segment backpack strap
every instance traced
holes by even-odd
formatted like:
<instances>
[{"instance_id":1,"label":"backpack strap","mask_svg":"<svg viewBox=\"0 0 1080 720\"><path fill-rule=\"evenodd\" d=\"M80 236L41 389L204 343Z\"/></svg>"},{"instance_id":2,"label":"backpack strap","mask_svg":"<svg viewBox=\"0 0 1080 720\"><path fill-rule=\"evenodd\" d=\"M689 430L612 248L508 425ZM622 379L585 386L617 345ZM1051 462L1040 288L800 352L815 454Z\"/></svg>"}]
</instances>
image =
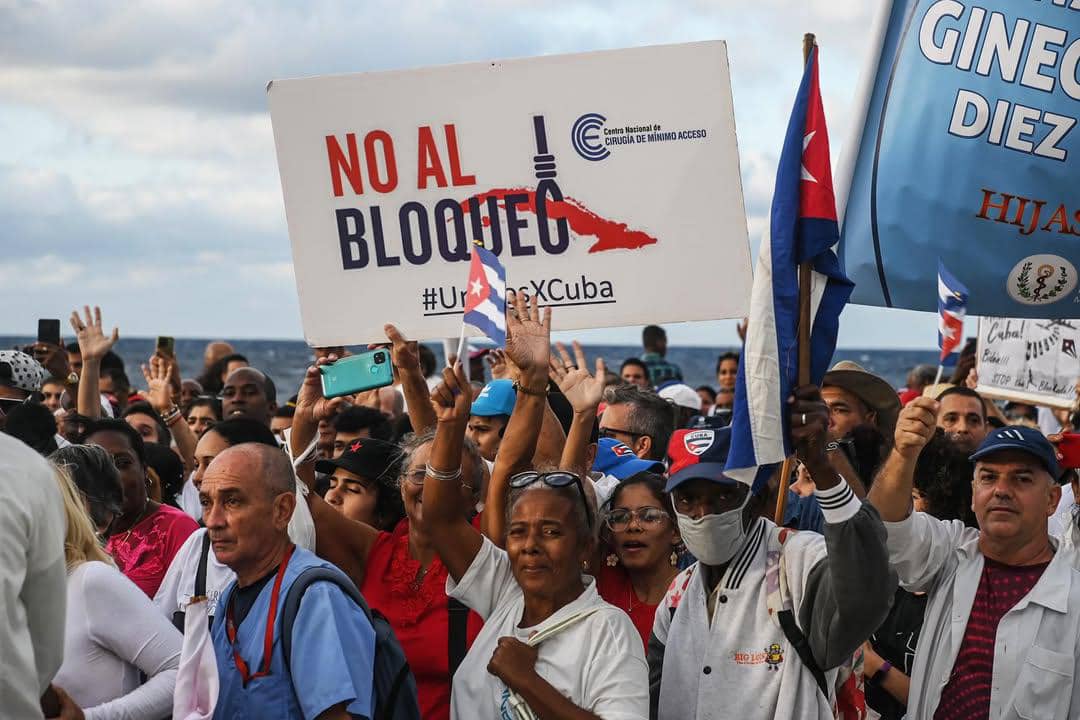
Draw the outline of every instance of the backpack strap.
<instances>
[{"instance_id":1,"label":"backpack strap","mask_svg":"<svg viewBox=\"0 0 1080 720\"><path fill-rule=\"evenodd\" d=\"M308 587L316 582L325 581L336 585L362 609L369 622L373 624L372 613L366 602L350 579L339 571L321 566L306 568L299 574L290 586L283 604L281 614L282 622L281 637L283 656L286 669L291 673L291 657L292 631L302 598Z\"/></svg>"},{"instance_id":2,"label":"backpack strap","mask_svg":"<svg viewBox=\"0 0 1080 720\"><path fill-rule=\"evenodd\" d=\"M290 586L283 604L281 638L283 658L286 670L291 674L291 659L292 631L301 600L308 587L317 582L323 581L335 584L360 607L368 621L375 630L375 616L363 597L352 581L339 570L323 566L306 568L296 578ZM382 701L382 707L375 720L392 720L397 706L398 696L412 669L406 661L396 675L387 696Z\"/></svg>"},{"instance_id":3,"label":"backpack strap","mask_svg":"<svg viewBox=\"0 0 1080 720\"><path fill-rule=\"evenodd\" d=\"M469 608L455 598L448 598L448 644L449 676L453 677L464 658L467 652L467 628Z\"/></svg>"},{"instance_id":4,"label":"backpack strap","mask_svg":"<svg viewBox=\"0 0 1080 720\"><path fill-rule=\"evenodd\" d=\"M803 664L811 674L823 695L827 698L829 697L825 675L813 656L808 640L797 624L791 610L783 610L777 613L778 620L786 638L798 655Z\"/></svg>"},{"instance_id":5,"label":"backpack strap","mask_svg":"<svg viewBox=\"0 0 1080 720\"><path fill-rule=\"evenodd\" d=\"M206 580L208 561L208 557L211 543L208 531L203 536L202 540L201 553L195 578L194 592L194 596L201 597L206 595Z\"/></svg>"},{"instance_id":6,"label":"backpack strap","mask_svg":"<svg viewBox=\"0 0 1080 720\"><path fill-rule=\"evenodd\" d=\"M807 638L798 626L793 610L793 604L787 581L786 571L787 565L783 551L784 542L795 532L790 530L781 528L772 533L767 548L766 575L766 586L770 588L767 598L768 609L771 616L775 618L789 643L795 651L803 664L813 677L823 695L830 698L824 672L815 660Z\"/></svg>"}]
</instances>

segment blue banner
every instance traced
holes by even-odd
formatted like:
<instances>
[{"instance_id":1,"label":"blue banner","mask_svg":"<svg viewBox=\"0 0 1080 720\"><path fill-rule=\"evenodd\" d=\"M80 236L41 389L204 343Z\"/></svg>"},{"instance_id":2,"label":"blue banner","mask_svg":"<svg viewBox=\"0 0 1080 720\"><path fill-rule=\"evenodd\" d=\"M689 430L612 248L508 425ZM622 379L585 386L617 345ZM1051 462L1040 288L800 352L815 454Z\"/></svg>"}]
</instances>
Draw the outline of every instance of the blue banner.
<instances>
[{"instance_id":1,"label":"blue banner","mask_svg":"<svg viewBox=\"0 0 1080 720\"><path fill-rule=\"evenodd\" d=\"M1080 3L1075 0L894 0L886 6L879 47L863 97L866 114L848 146L858 151L837 178L841 198L850 177L840 245L841 263L856 287L851 300L859 304L936 311L939 259L970 289L970 314L1040 318L1080 316L1077 269L1080 264L1080 128Z\"/></svg>"}]
</instances>

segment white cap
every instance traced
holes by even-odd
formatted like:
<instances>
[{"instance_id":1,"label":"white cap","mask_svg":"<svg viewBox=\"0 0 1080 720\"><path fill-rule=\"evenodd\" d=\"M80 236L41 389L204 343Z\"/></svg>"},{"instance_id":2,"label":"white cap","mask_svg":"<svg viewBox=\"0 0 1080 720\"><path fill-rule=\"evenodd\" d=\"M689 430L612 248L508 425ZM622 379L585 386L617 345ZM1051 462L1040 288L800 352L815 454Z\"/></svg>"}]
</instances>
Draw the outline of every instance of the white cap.
<instances>
[{"instance_id":1,"label":"white cap","mask_svg":"<svg viewBox=\"0 0 1080 720\"><path fill-rule=\"evenodd\" d=\"M660 397L671 401L678 406L696 410L700 410L702 403L701 399L696 390L685 384L671 384L661 389L658 393Z\"/></svg>"}]
</instances>

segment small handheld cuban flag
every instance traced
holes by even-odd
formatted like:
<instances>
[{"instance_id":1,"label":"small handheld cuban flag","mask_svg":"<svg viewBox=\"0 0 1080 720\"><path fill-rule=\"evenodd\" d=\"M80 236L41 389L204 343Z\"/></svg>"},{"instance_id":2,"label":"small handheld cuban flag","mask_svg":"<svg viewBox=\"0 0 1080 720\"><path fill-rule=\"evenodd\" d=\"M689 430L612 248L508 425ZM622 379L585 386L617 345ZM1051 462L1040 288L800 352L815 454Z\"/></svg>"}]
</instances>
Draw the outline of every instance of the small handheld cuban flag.
<instances>
[{"instance_id":1,"label":"small handheld cuban flag","mask_svg":"<svg viewBox=\"0 0 1080 720\"><path fill-rule=\"evenodd\" d=\"M506 324L505 319L506 299L506 288L505 271L495 254L474 241L471 251L471 259L463 321L481 332L498 346L506 346ZM459 348L459 358L463 349Z\"/></svg>"},{"instance_id":2,"label":"small handheld cuban flag","mask_svg":"<svg viewBox=\"0 0 1080 720\"><path fill-rule=\"evenodd\" d=\"M746 339L739 365L732 419L731 445L724 473L758 491L777 465L792 453L787 405L798 379L799 263L808 262L812 265L811 285L810 380L819 385L835 351L840 315L854 287L843 273L832 247L838 242L839 233L831 170L828 138L819 85L818 50L815 46L809 56L791 115L778 166L769 233L762 239L756 263Z\"/></svg>"},{"instance_id":3,"label":"small handheld cuban flag","mask_svg":"<svg viewBox=\"0 0 1080 720\"><path fill-rule=\"evenodd\" d=\"M966 307L968 299L968 289L954 276L949 272L939 260L938 267L938 302L939 322L938 339L941 352L939 364L944 365L949 357L956 351L963 339L963 321L966 314Z\"/></svg>"}]
</instances>

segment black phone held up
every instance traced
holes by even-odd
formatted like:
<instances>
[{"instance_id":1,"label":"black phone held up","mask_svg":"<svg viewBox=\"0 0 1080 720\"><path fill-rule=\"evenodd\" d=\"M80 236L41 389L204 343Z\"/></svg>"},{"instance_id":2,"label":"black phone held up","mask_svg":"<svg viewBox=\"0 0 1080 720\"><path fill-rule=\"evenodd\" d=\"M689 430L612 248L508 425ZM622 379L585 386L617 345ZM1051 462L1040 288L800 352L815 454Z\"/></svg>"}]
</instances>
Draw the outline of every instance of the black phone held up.
<instances>
[{"instance_id":1,"label":"black phone held up","mask_svg":"<svg viewBox=\"0 0 1080 720\"><path fill-rule=\"evenodd\" d=\"M175 357L175 338L168 336L157 336L156 348L157 352L166 357Z\"/></svg>"},{"instance_id":2,"label":"black phone held up","mask_svg":"<svg viewBox=\"0 0 1080 720\"><path fill-rule=\"evenodd\" d=\"M60 330L60 323L59 319L38 319L38 328L37 341L41 343L57 346L61 345Z\"/></svg>"}]
</instances>

